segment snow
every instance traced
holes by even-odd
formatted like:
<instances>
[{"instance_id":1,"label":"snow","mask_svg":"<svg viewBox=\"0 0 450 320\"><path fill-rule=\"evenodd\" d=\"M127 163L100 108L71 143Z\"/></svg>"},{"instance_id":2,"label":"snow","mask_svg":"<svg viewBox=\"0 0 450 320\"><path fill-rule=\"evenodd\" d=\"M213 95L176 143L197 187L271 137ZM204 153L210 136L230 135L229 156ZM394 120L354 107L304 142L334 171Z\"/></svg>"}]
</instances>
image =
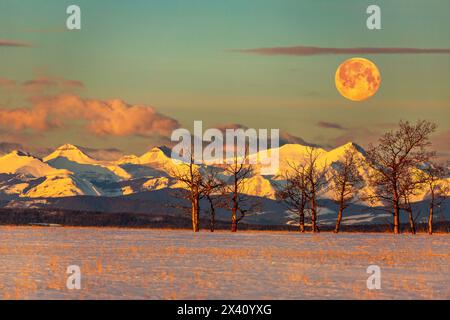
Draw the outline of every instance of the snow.
<instances>
[{"instance_id":1,"label":"snow","mask_svg":"<svg viewBox=\"0 0 450 320\"><path fill-rule=\"evenodd\" d=\"M16 184L8 185L8 184L0 186L0 191L5 192L3 193L11 195L18 194L22 194L23 192L29 185L28 183L18 183Z\"/></svg>"},{"instance_id":2,"label":"snow","mask_svg":"<svg viewBox=\"0 0 450 320\"><path fill-rule=\"evenodd\" d=\"M132 176L119 166L113 163L92 159L75 146L70 144L65 144L43 159L47 163L54 167L69 170L77 174L81 175L89 180L89 176L90 174L92 179L97 179L108 178L115 181L122 179L128 179Z\"/></svg>"},{"instance_id":3,"label":"snow","mask_svg":"<svg viewBox=\"0 0 450 320\"><path fill-rule=\"evenodd\" d=\"M77 147L73 145L70 144L66 144L59 147L52 153L44 158L44 162L48 162L51 160L59 158L65 158L71 161L76 162L82 164L92 164L96 162L96 161L85 154Z\"/></svg>"},{"instance_id":4,"label":"snow","mask_svg":"<svg viewBox=\"0 0 450 320\"><path fill-rule=\"evenodd\" d=\"M358 159L362 159L365 157L364 156L361 151L363 151L361 147L351 142L349 142L349 143L329 151L321 157L320 161L322 166L329 165L330 165L334 162L342 160L344 157L346 152L354 152L357 158Z\"/></svg>"},{"instance_id":5,"label":"snow","mask_svg":"<svg viewBox=\"0 0 450 320\"><path fill-rule=\"evenodd\" d=\"M41 161L41 160L21 151L14 151L0 158L0 173L13 174L22 174L31 176L36 177L42 177L48 175L67 173L67 171L56 170L56 169Z\"/></svg>"},{"instance_id":6,"label":"snow","mask_svg":"<svg viewBox=\"0 0 450 320\"><path fill-rule=\"evenodd\" d=\"M167 188L169 185L170 180L166 177L163 177L159 178L152 178L148 180L143 184L143 188L146 190L159 190L165 188Z\"/></svg>"},{"instance_id":7,"label":"snow","mask_svg":"<svg viewBox=\"0 0 450 320\"><path fill-rule=\"evenodd\" d=\"M185 184L177 182L171 175L175 172L187 172L188 168L185 164L173 161L170 157L169 150L164 147L153 148L139 157L132 155L126 156L117 161L102 161L91 158L76 146L66 143L44 158L44 162L40 159L19 151L14 151L0 158L0 174L9 174L14 175L13 179L0 181L0 195L23 197L55 197L85 195L93 195L110 197L131 194L139 192L159 190L165 188L186 188ZM257 165L253 176L247 179L243 193L254 196L275 200L275 184L283 184L283 175L277 175L273 176L260 174L261 167ZM361 147L350 142L339 147L329 151L319 148L311 148L319 154L318 163L319 167L329 167L328 178L332 175L333 163L343 158L347 150L355 151L358 158L364 163L365 152ZM290 165L300 164L310 151L311 147L295 144L287 144L278 148L280 160L279 174L291 170ZM367 165L362 165L359 169L360 173L367 182L370 169ZM425 191L416 195L412 201L422 201L428 197ZM330 200L332 194L331 188L319 197ZM367 194L374 193L367 184L361 191ZM372 216L361 217L363 222L369 222L373 220ZM369 204L358 200L357 204L368 206ZM219 172L219 176L226 177L226 172ZM216 166L219 171L224 166ZM256 156L261 159L261 152Z\"/></svg>"},{"instance_id":8,"label":"snow","mask_svg":"<svg viewBox=\"0 0 450 320\"><path fill-rule=\"evenodd\" d=\"M116 163L120 165L121 164L128 164L145 165L152 164L163 165L168 162L173 160L163 151L162 147L156 147L138 157L135 155L126 155L119 159Z\"/></svg>"},{"instance_id":9,"label":"snow","mask_svg":"<svg viewBox=\"0 0 450 320\"><path fill-rule=\"evenodd\" d=\"M44 181L21 196L25 197L34 198L50 198L67 197L81 195L93 195L98 196L100 194L93 185L83 180L77 179L72 176L48 176Z\"/></svg>"},{"instance_id":10,"label":"snow","mask_svg":"<svg viewBox=\"0 0 450 320\"><path fill-rule=\"evenodd\" d=\"M61 197L83 195L101 195L95 189L92 184L74 176L69 167L59 169L43 162L39 159L20 151L14 151L0 158L0 173L15 174L15 178L1 184L0 191L10 194L16 194L21 197L32 198L57 197Z\"/></svg>"},{"instance_id":11,"label":"snow","mask_svg":"<svg viewBox=\"0 0 450 320\"><path fill-rule=\"evenodd\" d=\"M173 161L170 157L165 154L161 148L155 147L148 152L139 157L139 163L141 164L158 163L163 164L168 161Z\"/></svg>"},{"instance_id":12,"label":"snow","mask_svg":"<svg viewBox=\"0 0 450 320\"><path fill-rule=\"evenodd\" d=\"M255 196L264 197L270 199L276 199L276 191L269 180L264 177L260 175L256 175L244 180L243 185L246 187L242 189L242 193Z\"/></svg>"},{"instance_id":13,"label":"snow","mask_svg":"<svg viewBox=\"0 0 450 320\"><path fill-rule=\"evenodd\" d=\"M235 234L224 232L194 234L190 231L160 230L78 228L0 227L0 250L2 257L0 268L0 298L7 299L450 299L450 294L448 290L450 258L448 252L449 235L437 235L341 234L322 233L318 235L281 232L239 232ZM82 275L81 290L66 290L67 277L66 270L69 265L79 265ZM369 265L378 265L381 269L381 290L368 290L366 284L369 276L366 272Z\"/></svg>"},{"instance_id":14,"label":"snow","mask_svg":"<svg viewBox=\"0 0 450 320\"><path fill-rule=\"evenodd\" d=\"M139 157L138 157L135 155L126 155L122 157L117 161L117 164L139 164L140 162Z\"/></svg>"}]
</instances>

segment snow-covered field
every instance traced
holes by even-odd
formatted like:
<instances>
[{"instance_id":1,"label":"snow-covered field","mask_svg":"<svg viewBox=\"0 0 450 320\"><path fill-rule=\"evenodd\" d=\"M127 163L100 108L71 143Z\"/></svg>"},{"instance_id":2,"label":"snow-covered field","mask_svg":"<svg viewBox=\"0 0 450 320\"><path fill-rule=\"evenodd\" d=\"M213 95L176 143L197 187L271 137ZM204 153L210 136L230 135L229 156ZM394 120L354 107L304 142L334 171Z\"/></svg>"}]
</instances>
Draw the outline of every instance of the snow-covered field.
<instances>
[{"instance_id":1,"label":"snow-covered field","mask_svg":"<svg viewBox=\"0 0 450 320\"><path fill-rule=\"evenodd\" d=\"M408 299L412 298L429 299L450 299L450 235L418 236L382 234L323 234L317 235L280 232L242 232L235 234L224 232L194 234L188 231L83 228L56 228L0 227L0 299L111 299L312 299L342 299L346 298L367 299ZM81 269L81 290L70 290L66 288L66 270L69 265L78 265ZM367 290L366 281L369 276L366 272L368 265L378 265L381 269L381 290Z\"/></svg>"}]
</instances>

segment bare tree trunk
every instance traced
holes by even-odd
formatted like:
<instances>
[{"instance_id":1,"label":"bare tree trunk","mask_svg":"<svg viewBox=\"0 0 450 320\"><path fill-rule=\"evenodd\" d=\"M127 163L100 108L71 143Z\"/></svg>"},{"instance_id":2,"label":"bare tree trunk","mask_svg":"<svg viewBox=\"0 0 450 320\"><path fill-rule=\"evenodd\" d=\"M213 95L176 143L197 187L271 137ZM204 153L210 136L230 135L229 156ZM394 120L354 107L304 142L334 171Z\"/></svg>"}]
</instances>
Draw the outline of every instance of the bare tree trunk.
<instances>
[{"instance_id":1,"label":"bare tree trunk","mask_svg":"<svg viewBox=\"0 0 450 320\"><path fill-rule=\"evenodd\" d=\"M304 210L302 210L300 211L299 220L299 231L302 233L306 232L305 231L305 217Z\"/></svg>"},{"instance_id":2,"label":"bare tree trunk","mask_svg":"<svg viewBox=\"0 0 450 320\"><path fill-rule=\"evenodd\" d=\"M317 211L316 204L315 195L313 195L312 202L311 216L312 218L312 232L314 233L318 231L317 224Z\"/></svg>"},{"instance_id":3,"label":"bare tree trunk","mask_svg":"<svg viewBox=\"0 0 450 320\"><path fill-rule=\"evenodd\" d=\"M211 212L210 213L210 231L213 232L215 231L215 209L213 201L211 197L209 196L207 197L210 204L210 208Z\"/></svg>"},{"instance_id":4,"label":"bare tree trunk","mask_svg":"<svg viewBox=\"0 0 450 320\"><path fill-rule=\"evenodd\" d=\"M194 196L193 198L192 209L192 217L193 231L195 232L199 232L199 200L198 196Z\"/></svg>"},{"instance_id":5,"label":"bare tree trunk","mask_svg":"<svg viewBox=\"0 0 450 320\"><path fill-rule=\"evenodd\" d=\"M343 208L341 205L338 213L338 214L335 228L334 233L338 233L340 229L341 219L342 221Z\"/></svg>"},{"instance_id":6,"label":"bare tree trunk","mask_svg":"<svg viewBox=\"0 0 450 320\"><path fill-rule=\"evenodd\" d=\"M232 216L231 232L237 232L237 222L238 224L237 217L237 209L238 211L237 204L237 195L236 193L233 197L233 201Z\"/></svg>"},{"instance_id":7,"label":"bare tree trunk","mask_svg":"<svg viewBox=\"0 0 450 320\"><path fill-rule=\"evenodd\" d=\"M409 219L410 229L412 234L416 234L415 221L414 223L413 213L411 208L408 208Z\"/></svg>"},{"instance_id":8,"label":"bare tree trunk","mask_svg":"<svg viewBox=\"0 0 450 320\"><path fill-rule=\"evenodd\" d=\"M231 231L232 232L237 232L237 223L236 210L233 208L232 218Z\"/></svg>"},{"instance_id":9,"label":"bare tree trunk","mask_svg":"<svg viewBox=\"0 0 450 320\"><path fill-rule=\"evenodd\" d=\"M237 218L238 204L238 181L236 177L236 172L235 174L233 190L233 196L232 200L233 204L232 211L232 217L231 232L237 232L237 226L238 222Z\"/></svg>"},{"instance_id":10,"label":"bare tree trunk","mask_svg":"<svg viewBox=\"0 0 450 320\"><path fill-rule=\"evenodd\" d=\"M215 213L211 213L210 224L210 231L213 232L215 231Z\"/></svg>"},{"instance_id":11,"label":"bare tree trunk","mask_svg":"<svg viewBox=\"0 0 450 320\"><path fill-rule=\"evenodd\" d=\"M399 224L400 226L399 215L399 208L398 197L396 194L394 197L394 234L398 234L400 233Z\"/></svg>"},{"instance_id":12,"label":"bare tree trunk","mask_svg":"<svg viewBox=\"0 0 450 320\"><path fill-rule=\"evenodd\" d=\"M433 234L433 211L434 205L432 204L430 204L429 212L428 223L428 234L431 235Z\"/></svg>"}]
</instances>

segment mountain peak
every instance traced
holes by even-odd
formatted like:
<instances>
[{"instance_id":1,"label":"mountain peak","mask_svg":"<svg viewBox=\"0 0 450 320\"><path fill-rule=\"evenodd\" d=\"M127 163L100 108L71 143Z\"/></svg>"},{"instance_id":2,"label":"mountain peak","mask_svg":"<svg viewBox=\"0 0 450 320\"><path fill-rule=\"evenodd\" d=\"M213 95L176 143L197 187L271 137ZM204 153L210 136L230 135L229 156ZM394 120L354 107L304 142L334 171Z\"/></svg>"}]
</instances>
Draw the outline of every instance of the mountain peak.
<instances>
[{"instance_id":1,"label":"mountain peak","mask_svg":"<svg viewBox=\"0 0 450 320\"><path fill-rule=\"evenodd\" d=\"M335 150L340 149L348 150L351 149L363 154L365 154L365 150L359 145L353 142L349 142L345 144L335 149Z\"/></svg>"},{"instance_id":2,"label":"mountain peak","mask_svg":"<svg viewBox=\"0 0 450 320\"><path fill-rule=\"evenodd\" d=\"M150 151L156 152L160 152L165 153L163 154L169 157L171 156L171 149L168 147L164 145L162 146L155 147Z\"/></svg>"},{"instance_id":3,"label":"mountain peak","mask_svg":"<svg viewBox=\"0 0 450 320\"><path fill-rule=\"evenodd\" d=\"M165 146L161 146L159 147L155 147L151 149L151 150L144 154L139 158L141 163L164 162L166 162L171 155L171 149Z\"/></svg>"},{"instance_id":4,"label":"mountain peak","mask_svg":"<svg viewBox=\"0 0 450 320\"><path fill-rule=\"evenodd\" d=\"M66 144L62 145L55 150L64 151L80 151L81 153L81 150L76 146L72 144Z\"/></svg>"},{"instance_id":5,"label":"mountain peak","mask_svg":"<svg viewBox=\"0 0 450 320\"><path fill-rule=\"evenodd\" d=\"M349 142L345 144L338 147L327 152L325 157L329 163L340 160L344 157L345 153L349 151L353 153L359 154L360 157L365 157L365 151L362 147L357 144L353 142Z\"/></svg>"},{"instance_id":6,"label":"mountain peak","mask_svg":"<svg viewBox=\"0 0 450 320\"><path fill-rule=\"evenodd\" d=\"M29 153L19 150L14 150L9 154L21 157L30 157L31 155Z\"/></svg>"},{"instance_id":7,"label":"mountain peak","mask_svg":"<svg viewBox=\"0 0 450 320\"><path fill-rule=\"evenodd\" d=\"M45 163L43 163L41 159L35 157L25 152L19 150L15 150L0 158L0 173L15 174L23 174L36 177L40 177L52 174L62 173L62 171L54 168Z\"/></svg>"},{"instance_id":8,"label":"mountain peak","mask_svg":"<svg viewBox=\"0 0 450 320\"><path fill-rule=\"evenodd\" d=\"M76 146L71 144L64 144L56 149L53 153L44 158L44 162L47 162L54 159L59 158L65 158L71 161L73 161L79 163L91 163L95 161L92 159L83 152Z\"/></svg>"},{"instance_id":9,"label":"mountain peak","mask_svg":"<svg viewBox=\"0 0 450 320\"><path fill-rule=\"evenodd\" d=\"M139 164L139 157L133 154L129 155L125 155L123 156L118 160L117 161L118 164Z\"/></svg>"}]
</instances>

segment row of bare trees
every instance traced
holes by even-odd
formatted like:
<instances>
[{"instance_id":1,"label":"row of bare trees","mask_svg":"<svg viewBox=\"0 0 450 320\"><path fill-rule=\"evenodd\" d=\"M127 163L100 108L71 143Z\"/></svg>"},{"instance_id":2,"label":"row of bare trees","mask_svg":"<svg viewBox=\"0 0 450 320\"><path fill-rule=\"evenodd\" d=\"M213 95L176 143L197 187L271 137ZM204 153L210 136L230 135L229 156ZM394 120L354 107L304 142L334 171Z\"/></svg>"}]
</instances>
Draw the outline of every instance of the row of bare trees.
<instances>
[{"instance_id":1,"label":"row of bare trees","mask_svg":"<svg viewBox=\"0 0 450 320\"><path fill-rule=\"evenodd\" d=\"M308 148L306 157L300 162L288 162L288 169L283 175L283 179L286 183L277 187L277 198L285 202L288 206L290 211L298 215L299 220L300 232L305 232L305 216L308 212L311 219L311 227L313 232L319 231L317 222L318 220L318 198L322 193L327 185L326 171L325 167L320 167L318 164L319 153L312 148Z\"/></svg>"},{"instance_id":2,"label":"row of bare trees","mask_svg":"<svg viewBox=\"0 0 450 320\"><path fill-rule=\"evenodd\" d=\"M312 148L307 148L305 157L298 163L288 163L288 169L284 174L283 178L284 184L278 186L277 198L285 203L291 212L297 215L299 219L299 232L305 232L305 217L307 214L311 221L311 232L318 232L319 228L317 224L318 210L318 199L325 191L331 191L332 200L339 206L335 230L336 234L339 231L344 211L356 197L358 189L362 187L363 179L358 171L358 160L355 152L349 149L344 155L343 159L332 164L334 170L329 170L326 163L319 164L318 160L320 156L320 152Z\"/></svg>"},{"instance_id":3,"label":"row of bare trees","mask_svg":"<svg viewBox=\"0 0 450 320\"><path fill-rule=\"evenodd\" d=\"M379 143L375 146L371 145L367 152L366 159L369 166L372 170L369 171L369 182L374 191L373 195L367 198L373 203L378 202L382 204L384 208L393 215L393 232L396 234L400 233L400 214L402 210L408 214L411 233L415 233L415 221L418 216L414 217L412 199L425 191L429 196L429 206L428 231L431 235L433 231L433 217L435 209L444 201L448 193L448 183L442 179L446 177L447 165L439 164L434 161L437 152L429 150L430 144L430 136L436 129L436 124L424 120L420 120L413 124L406 121L401 121L397 130L388 131L379 139Z\"/></svg>"},{"instance_id":4,"label":"row of bare trees","mask_svg":"<svg viewBox=\"0 0 450 320\"><path fill-rule=\"evenodd\" d=\"M393 214L393 233L400 234L400 211L407 212L411 233L416 233L415 223L420 211L414 216L413 198L422 194L427 194L429 199L428 226L428 233L433 234L433 218L435 211L446 198L449 192L449 186L444 179L447 173L447 166L433 162L435 152L427 150L430 145L429 136L436 130L436 125L427 121L419 121L414 124L404 121L400 121L398 130L386 132L379 140L377 145L370 145L364 157L358 157L357 153L354 148L349 148L341 159L331 164L329 169L325 163L318 165L319 151L312 148L307 149L307 154L300 164L290 164L284 175L285 184L278 188L278 198L286 204L291 212L299 216L299 232L305 232L305 214L308 213L311 221L311 232L317 232L317 198L326 191L330 191L330 195L338 207L335 232L339 232L344 210L357 199L364 200L376 207ZM366 173L368 179L363 179L362 172Z\"/></svg>"},{"instance_id":5,"label":"row of bare trees","mask_svg":"<svg viewBox=\"0 0 450 320\"><path fill-rule=\"evenodd\" d=\"M429 137L436 129L436 124L426 121L418 121L413 124L406 121L401 121L398 128L385 133L379 140L377 145L371 145L363 156L353 148L348 148L342 158L328 165L322 161L320 151L308 147L305 157L297 161L288 163L288 168L281 176L281 182L277 187L276 198L286 204L290 212L298 216L299 232L305 232L306 221L310 222L312 232L318 232L319 198L327 191L338 208L335 229L335 233L339 232L345 210L358 199L368 202L375 208L389 212L393 218L393 233L400 233L400 213L405 212L408 216L411 233L416 233L416 220L420 212L413 205L413 198L425 193L429 199L428 220L428 233L433 234L433 220L436 210L446 198L449 192L449 188L446 182L447 166L433 162L436 153L429 150L430 143ZM231 212L231 231L236 232L240 221L250 213L258 211L260 205L245 193L248 179L254 175L254 168L246 162L248 158L238 159L236 155L233 163L217 167L196 165L192 156L190 163L183 163L169 170L169 174L182 184L182 188L176 191L175 196L186 200L189 204L185 209L191 213L193 232L199 232L200 210L201 199L207 200L210 219L210 230L214 231L217 207Z\"/></svg>"},{"instance_id":6,"label":"row of bare trees","mask_svg":"<svg viewBox=\"0 0 450 320\"><path fill-rule=\"evenodd\" d=\"M253 176L254 168L248 164L247 156L240 158L236 155L233 162L220 168L209 166L199 166L195 164L195 160L191 155L189 163L182 163L177 166L168 169L170 175L182 184L183 188L175 191L174 196L180 199L188 200L189 206L177 206L191 212L192 226L194 232L199 232L200 228L200 199L206 199L208 204L208 211L210 219L210 231L213 232L215 228L215 223L216 209L219 208L227 210L231 212L231 232L237 232L238 228L238 223L250 212L255 212L260 205L245 193L247 179Z\"/></svg>"}]
</instances>

